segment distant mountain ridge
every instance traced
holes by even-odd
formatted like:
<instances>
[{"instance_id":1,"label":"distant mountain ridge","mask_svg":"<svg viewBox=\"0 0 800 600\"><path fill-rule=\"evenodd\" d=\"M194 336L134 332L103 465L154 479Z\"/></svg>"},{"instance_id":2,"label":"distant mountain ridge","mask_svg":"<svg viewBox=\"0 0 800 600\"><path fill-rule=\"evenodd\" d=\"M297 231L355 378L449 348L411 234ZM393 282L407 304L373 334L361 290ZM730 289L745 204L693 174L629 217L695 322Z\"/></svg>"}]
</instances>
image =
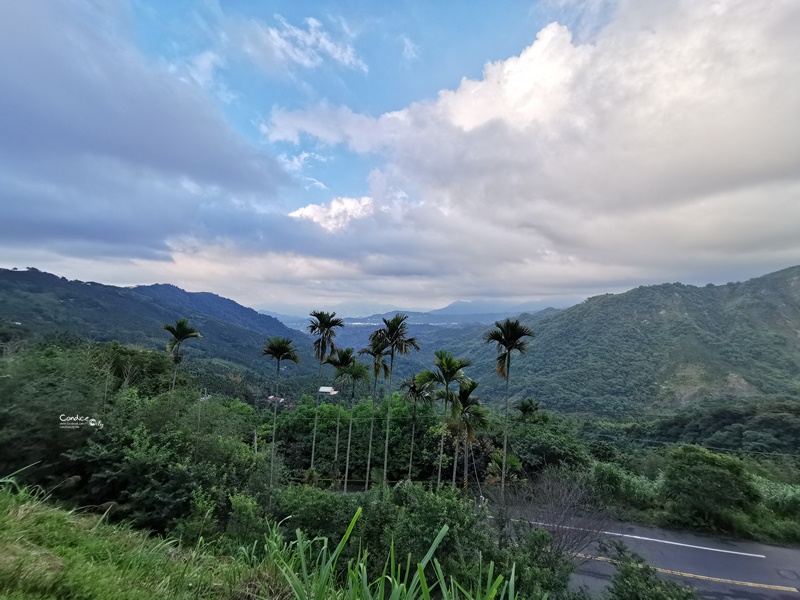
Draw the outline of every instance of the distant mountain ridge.
<instances>
[{"instance_id":1,"label":"distant mountain ridge","mask_svg":"<svg viewBox=\"0 0 800 600\"><path fill-rule=\"evenodd\" d=\"M244 328L266 335L275 335L276 328L280 328L283 323L274 317L260 313L253 309L240 305L234 301L209 292L188 292L171 284L154 284L145 286L134 286L132 290L157 302L161 305L180 308L187 311L203 313L220 318Z\"/></svg>"},{"instance_id":2,"label":"distant mountain ridge","mask_svg":"<svg viewBox=\"0 0 800 600\"><path fill-rule=\"evenodd\" d=\"M476 301L470 301L458 300L442 308L429 311L430 315L455 315L484 316L493 315L502 318L512 315L518 315L524 313L535 313L547 309L563 309L578 303L581 299L566 299L562 298L557 300L549 300L529 301L521 303Z\"/></svg>"},{"instance_id":3,"label":"distant mountain ridge","mask_svg":"<svg viewBox=\"0 0 800 600\"><path fill-rule=\"evenodd\" d=\"M339 316L349 323L358 324L380 324L383 318L390 318L398 313L407 314L409 323L426 324L443 324L492 323L497 320L524 313L534 313L544 310L554 310L563 309L583 301L583 297L561 297L553 300L542 300L517 303L494 301L473 301L457 300L442 308L423 311L394 308L385 312L373 313L365 316L343 317L340 311ZM303 330L308 323L308 315L289 315L261 309L261 313L275 317L288 326Z\"/></svg>"},{"instance_id":4,"label":"distant mountain ridge","mask_svg":"<svg viewBox=\"0 0 800 600\"><path fill-rule=\"evenodd\" d=\"M537 332L527 355L516 360L518 386L514 387L552 407L591 412L607 410L618 411L645 405L669 408L721 397L800 398L800 265L743 282L699 287L677 283L640 287L621 294L597 296L571 308L556 313L521 316L521 320ZM488 377L491 372L485 352L470 342L460 349L480 366L476 377Z\"/></svg>"},{"instance_id":5,"label":"distant mountain ridge","mask_svg":"<svg viewBox=\"0 0 800 600\"><path fill-rule=\"evenodd\" d=\"M168 284L160 284L127 288L89 282L73 281L34 269L19 271L0 269L0 319L19 323L32 333L41 335L65 330L98 341L114 340L162 349L168 337L161 327L165 323L171 323L188 316L191 325L200 330L205 339L202 343L185 344L185 350L190 356L228 361L261 371L265 365L259 354L266 337L277 335L294 338L303 346L310 343L308 336L291 329L276 319L212 293L192 293Z\"/></svg>"},{"instance_id":6,"label":"distant mountain ridge","mask_svg":"<svg viewBox=\"0 0 800 600\"><path fill-rule=\"evenodd\" d=\"M515 400L531 396L551 408L593 413L633 411L648 407L670 410L686 404L727 397L800 399L800 265L743 282L699 287L677 283L638 287L625 293L596 296L569 308L514 315L536 332L526 355L512 358L511 392ZM307 319L299 320L295 330L273 318L211 293L190 293L168 284L124 288L69 280L35 270L15 271L0 269L0 323L15 323L35 334L66 330L100 341L113 339L162 349L167 339L160 325L186 316L204 334L204 340L186 345L188 355L195 358L244 366L263 375L267 364L260 354L265 338L274 334L293 339L301 355L303 366L291 368L295 377L307 377L313 389L316 372L311 336L306 333ZM500 401L505 386L495 373L496 348L482 341L496 319L459 321L446 313L409 313L409 334L415 336L422 349L395 361L395 382L431 366L434 351L444 349L473 361L466 374L480 382L479 396L490 403ZM370 334L393 312L360 320L346 319L347 326L338 332L337 345L359 349L367 345Z\"/></svg>"}]
</instances>

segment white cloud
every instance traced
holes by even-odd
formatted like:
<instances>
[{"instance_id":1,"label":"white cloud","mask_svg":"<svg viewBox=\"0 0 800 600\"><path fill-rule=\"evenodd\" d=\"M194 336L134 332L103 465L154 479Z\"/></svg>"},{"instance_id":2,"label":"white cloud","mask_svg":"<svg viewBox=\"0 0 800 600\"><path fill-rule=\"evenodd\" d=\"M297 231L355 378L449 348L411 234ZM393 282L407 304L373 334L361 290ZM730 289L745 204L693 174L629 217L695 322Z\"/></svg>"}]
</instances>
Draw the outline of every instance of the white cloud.
<instances>
[{"instance_id":1,"label":"white cloud","mask_svg":"<svg viewBox=\"0 0 800 600\"><path fill-rule=\"evenodd\" d=\"M224 66L224 61L220 55L212 51L208 50L194 56L191 60L188 68L191 76L201 87L208 88L213 83L215 72L219 67Z\"/></svg>"},{"instance_id":2,"label":"white cloud","mask_svg":"<svg viewBox=\"0 0 800 600\"><path fill-rule=\"evenodd\" d=\"M306 183L306 189L310 189L313 188L323 190L328 190L329 188L324 184L318 180L312 177L306 177L308 176L302 178Z\"/></svg>"},{"instance_id":3,"label":"white cloud","mask_svg":"<svg viewBox=\"0 0 800 600\"><path fill-rule=\"evenodd\" d=\"M406 36L402 36L403 48L403 57L407 60L413 60L419 58L420 52L419 46Z\"/></svg>"},{"instance_id":4,"label":"white cloud","mask_svg":"<svg viewBox=\"0 0 800 600\"><path fill-rule=\"evenodd\" d=\"M402 262L426 253L444 262L442 271L459 274L430 281L431 286L450 285L460 297L470 287L461 276L465 264L475 285L519 295L572 282L655 280L698 277L737 265L747 274L800 262L800 240L786 226L800 222L800 128L794 127L800 98L800 38L800 4L792 0L644 2L623 1L589 43L577 43L568 29L555 23L541 29L536 40L518 56L488 64L479 80L464 79L456 90L443 90L437 98L374 118L323 103L304 111L274 110L267 134L275 141L299 141L304 134L329 145L344 144L356 153L381 155L385 161L371 176L374 213L358 230L381 227L385 238L411 231L413 249L400 250ZM403 190L408 198L399 201L395 191Z\"/></svg>"},{"instance_id":5,"label":"white cloud","mask_svg":"<svg viewBox=\"0 0 800 600\"><path fill-rule=\"evenodd\" d=\"M327 205L311 204L289 213L289 216L299 219L308 219L318 224L325 229L331 232L341 229L355 219L361 219L371 214L373 210L372 199L368 197L354 198L336 197Z\"/></svg>"},{"instance_id":6,"label":"white cloud","mask_svg":"<svg viewBox=\"0 0 800 600\"><path fill-rule=\"evenodd\" d=\"M228 87L218 76L218 71L226 67L226 61L223 56L216 52L211 50L207 50L191 57L185 67L191 80L212 93L222 102L228 104L237 98L236 94L231 91Z\"/></svg>"},{"instance_id":7,"label":"white cloud","mask_svg":"<svg viewBox=\"0 0 800 600\"><path fill-rule=\"evenodd\" d=\"M746 276L800 262L800 129L794 126L800 101L800 4L791 0L722 0L715 2L622 0L613 12L605 0L589 1L602 25L581 23L588 35L551 23L518 56L487 64L481 77L400 110L374 117L323 102L303 112L277 108L261 131L272 142L303 143L303 148L275 159L237 134L208 95L220 93L220 76L239 48L268 73L327 67L367 70L353 45L352 31L329 32L315 19L298 26L280 19L274 24L220 16L225 41L169 73L136 51L124 12L98 3L23 2L4 9L0 25L0 203L0 255L70 276L114 282L170 281L196 290L211 289L247 302L267 305L301 297L317 303L369 298L401 305L442 305L454 299L505 296L520 300L552 294L595 293L651 281ZM310 204L287 215L274 200L281 185L324 189L307 171L340 144L370 157L369 192L361 198L335 187L329 204ZM572 11L576 0L552 0Z\"/></svg>"},{"instance_id":8,"label":"white cloud","mask_svg":"<svg viewBox=\"0 0 800 600\"><path fill-rule=\"evenodd\" d=\"M305 18L305 28L293 25L281 16L275 15L278 26L274 27L255 19L229 18L225 26L225 37L230 40L232 47L242 52L264 71L270 73L294 67L310 69L320 66L324 61L331 61L349 69L367 72L367 66L358 56L353 46L348 42L338 40L325 30L320 22L313 18Z\"/></svg>"},{"instance_id":9,"label":"white cloud","mask_svg":"<svg viewBox=\"0 0 800 600\"><path fill-rule=\"evenodd\" d=\"M304 152L306 151L290 156L286 154L279 155L278 159L283 167L288 171L294 173L299 173L309 161L326 162L326 157L313 152Z\"/></svg>"}]
</instances>

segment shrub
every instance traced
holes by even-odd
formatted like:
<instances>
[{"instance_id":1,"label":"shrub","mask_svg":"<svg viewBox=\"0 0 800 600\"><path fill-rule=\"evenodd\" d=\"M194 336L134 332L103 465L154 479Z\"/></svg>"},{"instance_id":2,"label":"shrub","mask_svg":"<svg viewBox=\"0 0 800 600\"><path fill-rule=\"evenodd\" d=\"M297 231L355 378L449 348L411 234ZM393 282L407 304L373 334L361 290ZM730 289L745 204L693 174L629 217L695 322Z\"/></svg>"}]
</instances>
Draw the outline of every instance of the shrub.
<instances>
[{"instance_id":1,"label":"shrub","mask_svg":"<svg viewBox=\"0 0 800 600\"><path fill-rule=\"evenodd\" d=\"M670 450L661 493L668 502L668 513L673 522L692 526L706 526L723 531L736 531L737 518L732 518L733 512L751 513L762 497L745 470L742 462L732 457L717 454L696 446L684 445Z\"/></svg>"},{"instance_id":2,"label":"shrub","mask_svg":"<svg viewBox=\"0 0 800 600\"><path fill-rule=\"evenodd\" d=\"M763 499L764 506L779 516L791 518L800 520L800 485L793 485L775 482L762 477L754 477L753 482Z\"/></svg>"},{"instance_id":3,"label":"shrub","mask_svg":"<svg viewBox=\"0 0 800 600\"><path fill-rule=\"evenodd\" d=\"M649 565L639 556L630 552L621 544L617 542L606 544L602 551L609 553L617 568L608 592L608 600L699 600L696 592L690 588L668 581L659 578L655 569Z\"/></svg>"},{"instance_id":4,"label":"shrub","mask_svg":"<svg viewBox=\"0 0 800 600\"><path fill-rule=\"evenodd\" d=\"M593 483L597 495L608 504L617 504L641 510L651 509L657 506L657 498L658 482L639 476L630 473L618 465L611 463L596 463L593 472Z\"/></svg>"}]
</instances>

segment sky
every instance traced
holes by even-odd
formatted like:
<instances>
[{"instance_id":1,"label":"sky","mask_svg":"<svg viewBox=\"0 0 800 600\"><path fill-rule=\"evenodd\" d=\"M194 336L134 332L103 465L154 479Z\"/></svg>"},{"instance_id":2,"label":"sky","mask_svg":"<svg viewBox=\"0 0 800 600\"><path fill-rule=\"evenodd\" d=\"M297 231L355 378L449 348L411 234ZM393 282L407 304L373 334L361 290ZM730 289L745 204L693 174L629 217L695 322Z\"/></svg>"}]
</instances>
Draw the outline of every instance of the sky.
<instances>
[{"instance_id":1,"label":"sky","mask_svg":"<svg viewBox=\"0 0 800 600\"><path fill-rule=\"evenodd\" d=\"M726 284L800 263L800 3L795 0L575 0L442 2L292 1L29 0L0 3L0 267L33 267L65 277L117 285L172 283L190 291L210 291L258 309L301 315L313 309L353 316L390 308L433 309L457 300L560 301L662 282Z\"/></svg>"}]
</instances>

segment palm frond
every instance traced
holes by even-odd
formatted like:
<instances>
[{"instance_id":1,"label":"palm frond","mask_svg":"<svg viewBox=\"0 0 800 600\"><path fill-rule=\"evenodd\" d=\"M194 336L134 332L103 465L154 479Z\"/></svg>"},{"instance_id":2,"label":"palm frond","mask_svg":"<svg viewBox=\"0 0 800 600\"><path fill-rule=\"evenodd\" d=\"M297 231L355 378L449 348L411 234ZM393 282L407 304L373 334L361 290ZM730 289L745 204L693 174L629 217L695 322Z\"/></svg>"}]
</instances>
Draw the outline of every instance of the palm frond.
<instances>
[{"instance_id":1,"label":"palm frond","mask_svg":"<svg viewBox=\"0 0 800 600\"><path fill-rule=\"evenodd\" d=\"M167 343L166 347L168 352L176 352L182 342L192 338L203 338L198 330L188 325L189 318L184 318L177 321L174 326L170 324L163 324L161 328L170 333L172 337Z\"/></svg>"},{"instance_id":2,"label":"palm frond","mask_svg":"<svg viewBox=\"0 0 800 600\"><path fill-rule=\"evenodd\" d=\"M271 336L266 342L261 354L268 356L279 361L287 360L299 364L300 360L299 356L293 345L293 340L277 336Z\"/></svg>"},{"instance_id":3,"label":"palm frond","mask_svg":"<svg viewBox=\"0 0 800 600\"><path fill-rule=\"evenodd\" d=\"M496 370L499 376L504 379L508 379L508 366L512 352L516 351L522 354L526 353L528 341L523 338L534 337L534 333L529 327L522 325L518 319L507 319L493 323L495 327L484 334L484 343L496 343L498 352Z\"/></svg>"},{"instance_id":4,"label":"palm frond","mask_svg":"<svg viewBox=\"0 0 800 600\"><path fill-rule=\"evenodd\" d=\"M343 320L335 316L335 312L330 313L323 311L311 311L310 315L311 317L307 330L318 339L313 344L315 357L321 362L331 353L336 349L334 339L337 333L335 328L341 328L345 325Z\"/></svg>"}]
</instances>

